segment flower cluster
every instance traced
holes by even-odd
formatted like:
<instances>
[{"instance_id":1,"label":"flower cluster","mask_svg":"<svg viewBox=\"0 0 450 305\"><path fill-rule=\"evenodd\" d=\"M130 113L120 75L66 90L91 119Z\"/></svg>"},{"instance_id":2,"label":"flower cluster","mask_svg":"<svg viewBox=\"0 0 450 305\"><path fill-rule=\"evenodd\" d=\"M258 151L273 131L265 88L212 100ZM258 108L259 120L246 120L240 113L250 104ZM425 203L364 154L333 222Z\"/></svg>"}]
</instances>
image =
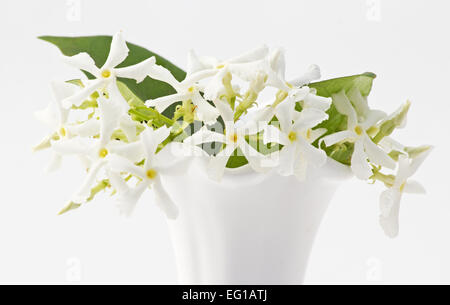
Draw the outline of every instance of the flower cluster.
<instances>
[{"instance_id":1,"label":"flower cluster","mask_svg":"<svg viewBox=\"0 0 450 305\"><path fill-rule=\"evenodd\" d=\"M322 166L333 159L350 166L356 177L362 180L382 182L389 188L381 194L381 211L380 222L386 234L394 238L398 233L398 213L402 193L424 191L420 184L410 179L431 150L429 146L407 147L396 142L390 136L393 131L404 126L409 106L409 102L390 115L369 108L367 98L357 85L344 87L328 96L320 95L313 82L320 78L320 69L314 65L296 79L290 80L285 79L285 57L282 49L269 50L265 45L228 60L197 56L193 51L189 52L187 75L181 82L153 56L135 65L117 68L129 56L129 49L120 31L113 37L108 58L101 68L97 67L93 58L86 53L63 57L63 62L90 74L88 79L52 83L53 101L45 110L37 113L37 117L51 128L51 132L34 150L51 149L53 156L48 170L57 169L64 155L77 155L88 172L85 180L61 213L77 208L90 201L102 190L111 189L116 196L119 208L125 214L130 215L143 192L150 188L155 196L155 202L171 219L178 216L177 206L164 188L164 176L180 175L186 172L193 154L209 158L208 175L219 183L227 168L248 164L254 171L264 173L273 171L283 176L295 176L300 182L307 178L308 168ZM139 83L148 77L165 83L173 87L173 93L142 102L120 79L131 79ZM214 148L207 152L206 143L214 143Z\"/></svg>"}]
</instances>

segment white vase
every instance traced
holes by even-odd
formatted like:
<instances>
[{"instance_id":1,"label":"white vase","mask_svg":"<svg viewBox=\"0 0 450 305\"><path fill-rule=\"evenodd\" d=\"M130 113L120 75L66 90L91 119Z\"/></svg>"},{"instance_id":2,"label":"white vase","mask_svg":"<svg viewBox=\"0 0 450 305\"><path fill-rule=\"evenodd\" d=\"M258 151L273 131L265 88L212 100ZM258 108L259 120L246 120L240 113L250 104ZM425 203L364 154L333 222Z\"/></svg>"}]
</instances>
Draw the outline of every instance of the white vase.
<instances>
[{"instance_id":1,"label":"white vase","mask_svg":"<svg viewBox=\"0 0 450 305\"><path fill-rule=\"evenodd\" d=\"M319 226L330 201L340 183L352 176L348 167L344 166L329 158L326 165L318 169L309 167L307 179L301 183L294 177L282 177L275 173L265 174L255 173L247 166L234 170L228 170L220 183L214 182L207 177L205 160L199 159L194 161L185 176L166 179L164 183L179 208L179 217L175 220L169 220L169 226L177 263L180 284L302 284L310 252Z\"/></svg>"}]
</instances>

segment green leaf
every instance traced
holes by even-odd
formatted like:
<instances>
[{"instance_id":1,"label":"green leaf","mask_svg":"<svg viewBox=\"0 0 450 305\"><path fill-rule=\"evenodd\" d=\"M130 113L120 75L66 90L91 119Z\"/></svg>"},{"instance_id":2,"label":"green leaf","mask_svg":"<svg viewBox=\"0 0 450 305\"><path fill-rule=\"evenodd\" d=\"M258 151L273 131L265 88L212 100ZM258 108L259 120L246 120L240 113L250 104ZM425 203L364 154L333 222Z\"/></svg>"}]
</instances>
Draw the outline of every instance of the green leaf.
<instances>
[{"instance_id":1,"label":"green leaf","mask_svg":"<svg viewBox=\"0 0 450 305\"><path fill-rule=\"evenodd\" d=\"M368 96L372 88L373 81L376 77L375 73L367 72L362 74L344 77L331 79L319 82L311 83L308 86L317 90L317 94L324 97L331 97L333 94L338 93L343 89L347 92L355 86L360 90L362 96Z\"/></svg>"},{"instance_id":2,"label":"green leaf","mask_svg":"<svg viewBox=\"0 0 450 305\"><path fill-rule=\"evenodd\" d=\"M230 157L227 163L226 167L229 168L238 168L248 164L248 161L245 156L244 156L242 151L238 148L237 148Z\"/></svg>"},{"instance_id":3,"label":"green leaf","mask_svg":"<svg viewBox=\"0 0 450 305\"><path fill-rule=\"evenodd\" d=\"M65 56L72 56L82 52L88 53L94 60L97 66L100 67L105 63L110 49L110 45L112 40L112 36L96 36L74 37L40 36L39 39L49 42L57 46ZM137 84L135 80L121 78L120 80L136 95L142 100L154 99L163 96L169 95L175 93L175 90L169 85L163 82L148 77L142 82ZM127 43L129 50L129 55L124 62L117 67L124 67L136 64L155 55L157 64L167 68L174 76L177 80L181 81L186 77L186 73L181 69L164 58L144 48L131 43ZM90 78L94 77L88 73L83 71Z\"/></svg>"}]
</instances>

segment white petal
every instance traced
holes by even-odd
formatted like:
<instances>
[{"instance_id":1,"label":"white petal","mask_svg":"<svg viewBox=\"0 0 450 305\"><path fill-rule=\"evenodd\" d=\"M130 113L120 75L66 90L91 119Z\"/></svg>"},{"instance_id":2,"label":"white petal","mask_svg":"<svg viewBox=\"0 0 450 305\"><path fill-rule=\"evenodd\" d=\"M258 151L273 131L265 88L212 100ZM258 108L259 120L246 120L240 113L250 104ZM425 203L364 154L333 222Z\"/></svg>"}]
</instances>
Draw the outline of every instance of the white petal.
<instances>
[{"instance_id":1,"label":"white petal","mask_svg":"<svg viewBox=\"0 0 450 305\"><path fill-rule=\"evenodd\" d=\"M382 213L379 220L380 224L384 231L387 236L393 238L397 236L399 231L399 218L400 200L401 194L396 191L386 190L388 191L383 192L380 199L381 209Z\"/></svg>"},{"instance_id":2,"label":"white petal","mask_svg":"<svg viewBox=\"0 0 450 305\"><path fill-rule=\"evenodd\" d=\"M145 155L142 143L141 142L125 143L121 141L111 141L107 147L110 152L114 154L116 154L122 156L135 163L139 162L145 159Z\"/></svg>"},{"instance_id":3,"label":"white petal","mask_svg":"<svg viewBox=\"0 0 450 305\"><path fill-rule=\"evenodd\" d=\"M294 103L285 103L287 102L280 104L276 109L276 116L280 124L281 130L286 133L289 133L292 128L293 124L294 114L295 109L293 108L295 107Z\"/></svg>"},{"instance_id":4,"label":"white petal","mask_svg":"<svg viewBox=\"0 0 450 305\"><path fill-rule=\"evenodd\" d=\"M224 135L219 133L208 130L206 126L203 126L203 127L191 136L185 139L184 143L191 145L197 145L206 143L217 142L225 143L226 139Z\"/></svg>"},{"instance_id":5,"label":"white petal","mask_svg":"<svg viewBox=\"0 0 450 305\"><path fill-rule=\"evenodd\" d=\"M122 68L117 68L116 67L115 72L118 77L133 79L137 81L137 83L139 83L143 81L153 70L155 65L156 60L155 57L151 57L137 64L130 66L129 66Z\"/></svg>"},{"instance_id":6,"label":"white petal","mask_svg":"<svg viewBox=\"0 0 450 305\"><path fill-rule=\"evenodd\" d=\"M282 133L279 129L274 126L268 124L264 130L263 137L263 143L266 145L270 143L278 143L283 145L287 145L291 143L290 142L286 134Z\"/></svg>"},{"instance_id":7,"label":"white petal","mask_svg":"<svg viewBox=\"0 0 450 305\"><path fill-rule=\"evenodd\" d=\"M269 50L267 46L265 45L261 45L261 46L235 57L232 58L226 61L229 63L243 63L260 60L264 58L268 55Z\"/></svg>"},{"instance_id":8,"label":"white petal","mask_svg":"<svg viewBox=\"0 0 450 305\"><path fill-rule=\"evenodd\" d=\"M100 121L94 118L92 118L80 124L67 126L66 127L71 135L78 135L84 137L91 137L99 134L100 132L100 125L101 127Z\"/></svg>"},{"instance_id":9,"label":"white petal","mask_svg":"<svg viewBox=\"0 0 450 305\"><path fill-rule=\"evenodd\" d=\"M347 94L348 98L353 105L354 105L355 109L359 116L364 117L366 117L370 111L368 104L367 99L362 96L360 91L356 86L352 88L351 88Z\"/></svg>"},{"instance_id":10,"label":"white petal","mask_svg":"<svg viewBox=\"0 0 450 305\"><path fill-rule=\"evenodd\" d=\"M265 107L262 109L257 110L257 112L254 117L254 121L267 124L268 123L274 118L276 109L274 107L268 106L269 107Z\"/></svg>"},{"instance_id":11,"label":"white petal","mask_svg":"<svg viewBox=\"0 0 450 305\"><path fill-rule=\"evenodd\" d=\"M386 113L382 111L378 110L369 110L367 114L366 115L365 120L361 123L360 124L363 128L365 130L369 129L370 127L375 126L378 122L386 117Z\"/></svg>"},{"instance_id":12,"label":"white petal","mask_svg":"<svg viewBox=\"0 0 450 305\"><path fill-rule=\"evenodd\" d=\"M401 144L390 137L384 137L379 143L380 147L381 147L386 151L389 153L390 152L393 150L399 151L400 152L404 152L405 147Z\"/></svg>"},{"instance_id":13,"label":"white petal","mask_svg":"<svg viewBox=\"0 0 450 305\"><path fill-rule=\"evenodd\" d=\"M210 178L211 179L220 182L222 178L228 161L230 157L234 152L236 148L237 147L233 145L229 145L225 147L225 149L220 152L214 157L211 158L207 171Z\"/></svg>"},{"instance_id":14,"label":"white petal","mask_svg":"<svg viewBox=\"0 0 450 305\"><path fill-rule=\"evenodd\" d=\"M244 63L230 64L227 67L232 74L237 76L243 80L246 81L252 81L259 72L263 72L267 74L269 72L268 69L267 62L264 60L261 60L252 62L248 63Z\"/></svg>"},{"instance_id":15,"label":"white petal","mask_svg":"<svg viewBox=\"0 0 450 305\"><path fill-rule=\"evenodd\" d=\"M116 68L115 71L117 76L120 77L129 78L134 79L138 83L142 82L150 73L156 61L154 56L149 58L137 64L130 66L122 68Z\"/></svg>"},{"instance_id":16,"label":"white petal","mask_svg":"<svg viewBox=\"0 0 450 305\"><path fill-rule=\"evenodd\" d=\"M155 202L158 207L164 212L169 219L175 219L178 217L179 211L177 207L169 195L164 188L161 181L159 177L157 177L153 186L153 190L155 198Z\"/></svg>"},{"instance_id":17,"label":"white petal","mask_svg":"<svg viewBox=\"0 0 450 305\"><path fill-rule=\"evenodd\" d=\"M56 152L63 155L85 155L89 154L91 147L90 145L89 145L84 141L79 138L71 138L73 139L61 140L53 142L52 143L52 149Z\"/></svg>"},{"instance_id":18,"label":"white petal","mask_svg":"<svg viewBox=\"0 0 450 305\"><path fill-rule=\"evenodd\" d=\"M298 102L304 100L309 94L310 96L310 88L306 87L301 87L303 88L294 88L289 91L289 96L293 101L294 102Z\"/></svg>"},{"instance_id":19,"label":"white petal","mask_svg":"<svg viewBox=\"0 0 450 305\"><path fill-rule=\"evenodd\" d=\"M299 154L298 153L294 162L294 174L299 181L301 182L305 180L307 175L308 161L302 153Z\"/></svg>"},{"instance_id":20,"label":"white petal","mask_svg":"<svg viewBox=\"0 0 450 305\"><path fill-rule=\"evenodd\" d=\"M328 131L327 130L326 128L316 128L318 129L311 130L310 133L309 142L312 143L314 142Z\"/></svg>"},{"instance_id":21,"label":"white petal","mask_svg":"<svg viewBox=\"0 0 450 305\"><path fill-rule=\"evenodd\" d=\"M130 142L134 142L138 140L139 138L137 135L137 126L139 125L137 121L132 120L130 116L126 115L123 115L120 120L119 124L122 131L123 131L126 136L128 141Z\"/></svg>"},{"instance_id":22,"label":"white petal","mask_svg":"<svg viewBox=\"0 0 450 305\"><path fill-rule=\"evenodd\" d=\"M401 193L400 191L396 189L391 188L382 192L380 196L380 213L383 217L387 217L391 214L392 210L392 209L395 205L399 204L401 197Z\"/></svg>"},{"instance_id":23,"label":"white petal","mask_svg":"<svg viewBox=\"0 0 450 305\"><path fill-rule=\"evenodd\" d=\"M298 140L300 153L303 155L307 162L317 167L320 167L326 164L327 158L326 152L322 150L315 147L309 143L304 139L300 137L299 136Z\"/></svg>"},{"instance_id":24,"label":"white petal","mask_svg":"<svg viewBox=\"0 0 450 305\"><path fill-rule=\"evenodd\" d=\"M218 110L220 115L225 122L230 122L234 121L234 116L233 111L230 106L230 105L220 100L215 101L215 105Z\"/></svg>"},{"instance_id":25,"label":"white petal","mask_svg":"<svg viewBox=\"0 0 450 305\"><path fill-rule=\"evenodd\" d=\"M150 68L149 73L149 75L151 78L165 82L169 84L174 88L178 88L180 84L169 70L162 66L155 64Z\"/></svg>"},{"instance_id":26,"label":"white petal","mask_svg":"<svg viewBox=\"0 0 450 305\"><path fill-rule=\"evenodd\" d=\"M173 142L168 144L160 151L155 155L154 162L157 166L157 171L163 176L177 176L181 175L186 174L189 166L189 161L186 157L191 157L190 150L187 145L182 143L177 142Z\"/></svg>"},{"instance_id":27,"label":"white petal","mask_svg":"<svg viewBox=\"0 0 450 305\"><path fill-rule=\"evenodd\" d=\"M399 188L400 188L403 183L410 177L413 175L410 172L410 162L409 158L405 155L399 155L398 160L398 167L396 176L394 184L394 187Z\"/></svg>"},{"instance_id":28,"label":"white petal","mask_svg":"<svg viewBox=\"0 0 450 305\"><path fill-rule=\"evenodd\" d=\"M313 108L308 108L300 112L295 123L293 127L295 130L299 130L299 131L312 128L316 126L325 120L328 119L328 114L321 110L320 110Z\"/></svg>"},{"instance_id":29,"label":"white petal","mask_svg":"<svg viewBox=\"0 0 450 305\"><path fill-rule=\"evenodd\" d=\"M151 107L155 107L156 110L161 113L171 105L175 103L187 100L191 97L191 94L181 93L176 93L178 94L174 94L166 96L151 100L148 100L145 102L146 106Z\"/></svg>"},{"instance_id":30,"label":"white petal","mask_svg":"<svg viewBox=\"0 0 450 305\"><path fill-rule=\"evenodd\" d=\"M425 188L417 181L410 179L406 182L406 183L403 189L404 194L405 193L418 194L425 194L426 192Z\"/></svg>"},{"instance_id":31,"label":"white petal","mask_svg":"<svg viewBox=\"0 0 450 305\"><path fill-rule=\"evenodd\" d=\"M55 152L53 152L50 163L48 165L46 169L46 173L50 173L55 171L61 167L62 160L62 156L59 154Z\"/></svg>"},{"instance_id":32,"label":"white petal","mask_svg":"<svg viewBox=\"0 0 450 305\"><path fill-rule=\"evenodd\" d=\"M352 141L355 139L356 135L355 133L351 131L345 130L346 131L342 131L328 135L321 139L321 141L325 142L325 146L330 146L343 141Z\"/></svg>"},{"instance_id":33,"label":"white petal","mask_svg":"<svg viewBox=\"0 0 450 305\"><path fill-rule=\"evenodd\" d=\"M92 166L92 162L88 155L77 155L77 156L80 161L82 165L82 168L88 170Z\"/></svg>"},{"instance_id":34,"label":"white petal","mask_svg":"<svg viewBox=\"0 0 450 305\"><path fill-rule=\"evenodd\" d=\"M60 102L66 98L71 96L77 92L79 88L78 86L71 83L58 81L52 81L51 83L51 87L53 95L55 101Z\"/></svg>"},{"instance_id":35,"label":"white petal","mask_svg":"<svg viewBox=\"0 0 450 305\"><path fill-rule=\"evenodd\" d=\"M127 46L126 42L123 37L123 36L121 31L114 35L112 40L110 49L108 57L103 67L105 69L112 69L124 61L128 56L129 50Z\"/></svg>"},{"instance_id":36,"label":"white petal","mask_svg":"<svg viewBox=\"0 0 450 305\"><path fill-rule=\"evenodd\" d=\"M226 68L222 68L211 80L209 80L204 90L204 97L208 100L214 101L218 98L219 98L222 93L224 90L223 78L228 72Z\"/></svg>"},{"instance_id":37,"label":"white petal","mask_svg":"<svg viewBox=\"0 0 450 305\"><path fill-rule=\"evenodd\" d=\"M75 94L79 89L76 85L65 82L60 82L54 81L50 83L56 107L58 119L60 125L65 124L67 121L68 114L68 110L63 107L62 102L65 99Z\"/></svg>"},{"instance_id":38,"label":"white petal","mask_svg":"<svg viewBox=\"0 0 450 305\"><path fill-rule=\"evenodd\" d=\"M105 81L102 79L98 79L87 83L86 87L85 87L73 95L63 100L62 103L63 107L68 109L72 107L73 106L79 106L86 100L96 91L101 87L105 85Z\"/></svg>"},{"instance_id":39,"label":"white petal","mask_svg":"<svg viewBox=\"0 0 450 305\"><path fill-rule=\"evenodd\" d=\"M125 193L130 189L125 181L120 175L119 173L111 171L112 170L107 170L107 175L111 184L111 185L116 192L117 192L118 196Z\"/></svg>"},{"instance_id":40,"label":"white petal","mask_svg":"<svg viewBox=\"0 0 450 305\"><path fill-rule=\"evenodd\" d=\"M277 170L280 175L285 176L290 176L294 174L294 165L297 155L297 149L296 145L287 145L282 148L282 149L279 154L279 164Z\"/></svg>"},{"instance_id":41,"label":"white petal","mask_svg":"<svg viewBox=\"0 0 450 305\"><path fill-rule=\"evenodd\" d=\"M187 74L188 76L194 73L207 69L211 68L207 66L199 59L199 58L196 53L192 50L189 50L188 54L187 67Z\"/></svg>"},{"instance_id":42,"label":"white petal","mask_svg":"<svg viewBox=\"0 0 450 305\"><path fill-rule=\"evenodd\" d=\"M250 166L254 171L262 173L262 172L266 172L272 167L272 163L269 159L269 158L260 153L256 150L249 144L244 140L240 140L239 147L243 153L249 163Z\"/></svg>"},{"instance_id":43,"label":"white petal","mask_svg":"<svg viewBox=\"0 0 450 305\"><path fill-rule=\"evenodd\" d=\"M272 69L279 78L279 79L284 80L285 73L285 61L284 50L280 48L276 48L269 56L269 61L271 69ZM282 82L285 83L284 81Z\"/></svg>"},{"instance_id":44,"label":"white petal","mask_svg":"<svg viewBox=\"0 0 450 305\"><path fill-rule=\"evenodd\" d=\"M192 101L195 106L197 106L196 113L198 118L205 123L205 124L210 125L214 124L219 116L220 115L218 110L207 102L199 93L196 93L193 97Z\"/></svg>"},{"instance_id":45,"label":"white petal","mask_svg":"<svg viewBox=\"0 0 450 305\"><path fill-rule=\"evenodd\" d=\"M117 129L119 125L119 121L122 114L122 110L121 106L116 103L112 102L111 100L107 100L101 97L97 99L100 116L100 146L104 147L111 139L113 132Z\"/></svg>"},{"instance_id":46,"label":"white petal","mask_svg":"<svg viewBox=\"0 0 450 305\"><path fill-rule=\"evenodd\" d=\"M238 121L238 123L234 126L239 128L238 134L239 133L245 135L254 135L263 131L267 125L267 122L260 122L253 120L245 120L247 121L241 120L243 121Z\"/></svg>"},{"instance_id":47,"label":"white petal","mask_svg":"<svg viewBox=\"0 0 450 305\"><path fill-rule=\"evenodd\" d=\"M364 135L364 148L370 161L371 162L377 165L380 165L391 169L395 169L396 165L395 161L385 152L379 147L374 143L372 141L367 135Z\"/></svg>"},{"instance_id":48,"label":"white petal","mask_svg":"<svg viewBox=\"0 0 450 305\"><path fill-rule=\"evenodd\" d=\"M213 76L217 74L219 70L214 68L215 69L209 69L197 72L190 75L185 79L181 82L180 86L183 88L187 89L192 86L198 82L202 80Z\"/></svg>"},{"instance_id":49,"label":"white petal","mask_svg":"<svg viewBox=\"0 0 450 305\"><path fill-rule=\"evenodd\" d=\"M97 162L90 168L88 173L81 187L78 192L77 192L73 198L73 201L77 203L83 203L89 198L91 194L91 190L99 172L103 167L106 163L105 160L100 160Z\"/></svg>"},{"instance_id":50,"label":"white petal","mask_svg":"<svg viewBox=\"0 0 450 305\"><path fill-rule=\"evenodd\" d=\"M54 104L53 106L51 102L45 109L37 111L34 114L35 118L45 125L53 131L57 130L60 125L61 124L59 119L54 108Z\"/></svg>"},{"instance_id":51,"label":"white petal","mask_svg":"<svg viewBox=\"0 0 450 305\"><path fill-rule=\"evenodd\" d=\"M100 70L96 67L95 62L92 58L88 53L83 52L73 56L62 56L62 60L67 64L78 69L86 71L90 73L95 76L98 76Z\"/></svg>"},{"instance_id":52,"label":"white petal","mask_svg":"<svg viewBox=\"0 0 450 305\"><path fill-rule=\"evenodd\" d=\"M144 146L144 150L146 155L147 161L151 161L151 160L156 152L159 144L169 137L170 133L170 129L165 126L163 126L156 130L152 128L147 128L141 135L142 142Z\"/></svg>"},{"instance_id":53,"label":"white petal","mask_svg":"<svg viewBox=\"0 0 450 305\"><path fill-rule=\"evenodd\" d=\"M321 75L319 66L315 65L311 65L308 69L305 74L289 82L293 85L297 87L300 87L310 83L311 82L320 79Z\"/></svg>"},{"instance_id":54,"label":"white petal","mask_svg":"<svg viewBox=\"0 0 450 305\"><path fill-rule=\"evenodd\" d=\"M130 106L121 93L117 85L117 83L116 79L112 79L109 83L107 87L108 95L108 101L112 101L120 106L123 115L128 115L128 112L130 108Z\"/></svg>"},{"instance_id":55,"label":"white petal","mask_svg":"<svg viewBox=\"0 0 450 305\"><path fill-rule=\"evenodd\" d=\"M351 160L351 168L356 177L362 180L366 180L370 178L372 176L372 172L371 168L368 163L367 158L367 156L364 150L364 145L362 140L357 140L355 143L354 147L354 151Z\"/></svg>"},{"instance_id":56,"label":"white petal","mask_svg":"<svg viewBox=\"0 0 450 305\"><path fill-rule=\"evenodd\" d=\"M144 178L145 176L145 172L141 167L137 166L132 162L128 159L122 156L116 155L111 155L109 158L108 167L109 167L111 171L118 173L123 173L122 172L134 175L135 176L140 178Z\"/></svg>"},{"instance_id":57,"label":"white petal","mask_svg":"<svg viewBox=\"0 0 450 305\"><path fill-rule=\"evenodd\" d=\"M419 155L412 159L409 170L409 177L410 177L415 174L418 169L428 156L431 152L433 149L434 148L430 146L427 150L423 152Z\"/></svg>"},{"instance_id":58,"label":"white petal","mask_svg":"<svg viewBox=\"0 0 450 305\"><path fill-rule=\"evenodd\" d=\"M353 130L356 126L357 122L357 117L356 112L346 95L344 90L343 90L338 93L332 95L333 102L337 110L348 117L348 128L349 130Z\"/></svg>"},{"instance_id":59,"label":"white petal","mask_svg":"<svg viewBox=\"0 0 450 305\"><path fill-rule=\"evenodd\" d=\"M126 191L118 196L116 205L120 212L120 214L128 217L131 216L139 200L144 192L148 187L148 182L142 182L134 188L130 188Z\"/></svg>"},{"instance_id":60,"label":"white petal","mask_svg":"<svg viewBox=\"0 0 450 305\"><path fill-rule=\"evenodd\" d=\"M309 94L303 99L304 101L304 108L315 108L323 111L327 111L330 107L332 102L332 98L327 98L315 95L316 94Z\"/></svg>"}]
</instances>

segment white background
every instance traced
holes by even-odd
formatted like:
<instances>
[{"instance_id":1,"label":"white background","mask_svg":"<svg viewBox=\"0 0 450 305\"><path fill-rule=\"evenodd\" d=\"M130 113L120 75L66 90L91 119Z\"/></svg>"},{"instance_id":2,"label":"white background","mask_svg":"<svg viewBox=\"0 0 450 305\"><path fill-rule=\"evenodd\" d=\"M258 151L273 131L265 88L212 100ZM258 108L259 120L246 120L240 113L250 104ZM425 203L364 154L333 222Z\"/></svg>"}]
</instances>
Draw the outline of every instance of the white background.
<instances>
[{"instance_id":1,"label":"white background","mask_svg":"<svg viewBox=\"0 0 450 305\"><path fill-rule=\"evenodd\" d=\"M382 188L357 181L346 182L339 190L325 218L313 251L306 283L450 283L450 236L449 129L450 103L449 96L449 1L363 0L332 1L245 1L239 0L217 1L157 1L57 0L45 1L3 0L0 5L1 56L0 75L1 98L0 129L2 136L1 148L0 255L0 283L59 283L79 281L93 283L176 283L176 268L164 216L151 203L148 193L131 219L120 218L106 195L83 209L61 217L55 215L81 181L83 174L75 160L67 159L61 172L47 176L42 173L49 156L45 153L31 154L31 148L47 132L33 117L33 112L45 106L50 100L49 81L56 79L66 80L80 74L60 63L57 48L34 38L39 35L77 35L110 34L122 29L128 40L149 48L185 68L187 51L192 47L200 54L226 58L264 43L274 47L281 46L287 50L288 75L294 77L312 63L319 64L325 78L371 71L378 75L370 99L371 106L390 112L407 99L412 101L408 128L397 133L397 138L409 145L432 144L437 146L416 176L427 187L428 196L405 196L402 205L400 237L392 241L385 237L378 225L378 195Z\"/></svg>"}]
</instances>

